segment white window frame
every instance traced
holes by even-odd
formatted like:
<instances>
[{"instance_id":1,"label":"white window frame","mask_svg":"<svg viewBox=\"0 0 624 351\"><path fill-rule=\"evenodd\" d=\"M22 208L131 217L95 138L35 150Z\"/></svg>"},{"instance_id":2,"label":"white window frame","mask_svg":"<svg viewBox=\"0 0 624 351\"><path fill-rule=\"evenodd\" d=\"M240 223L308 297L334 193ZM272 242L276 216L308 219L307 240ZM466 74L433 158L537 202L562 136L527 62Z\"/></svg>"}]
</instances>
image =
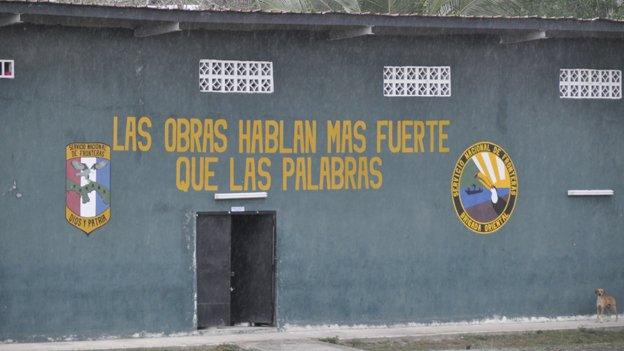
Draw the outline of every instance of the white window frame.
<instances>
[{"instance_id":1,"label":"white window frame","mask_svg":"<svg viewBox=\"0 0 624 351\"><path fill-rule=\"evenodd\" d=\"M384 66L383 71L383 95L387 97L450 97L452 85L451 82L451 66Z\"/></svg>"},{"instance_id":2,"label":"white window frame","mask_svg":"<svg viewBox=\"0 0 624 351\"><path fill-rule=\"evenodd\" d=\"M273 63L269 61L249 61L227 60L201 59L199 65L199 87L201 92L220 93L268 94L273 93L274 89L273 70Z\"/></svg>"},{"instance_id":3,"label":"white window frame","mask_svg":"<svg viewBox=\"0 0 624 351\"><path fill-rule=\"evenodd\" d=\"M0 60L0 79L14 79L15 77L15 69L14 60ZM10 64L11 71L11 75L5 75L5 68L6 62Z\"/></svg>"}]
</instances>

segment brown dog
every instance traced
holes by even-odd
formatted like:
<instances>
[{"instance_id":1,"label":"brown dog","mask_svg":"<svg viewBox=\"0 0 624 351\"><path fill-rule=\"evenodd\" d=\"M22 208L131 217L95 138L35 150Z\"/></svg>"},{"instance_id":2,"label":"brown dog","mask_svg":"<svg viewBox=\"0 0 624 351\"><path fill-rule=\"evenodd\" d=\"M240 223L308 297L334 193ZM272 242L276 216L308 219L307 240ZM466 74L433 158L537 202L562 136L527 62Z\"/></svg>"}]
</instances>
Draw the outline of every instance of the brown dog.
<instances>
[{"instance_id":1,"label":"brown dog","mask_svg":"<svg viewBox=\"0 0 624 351\"><path fill-rule=\"evenodd\" d=\"M606 294L604 289L599 288L594 291L597 297L596 303L597 309L597 320L601 322L604 312L610 311L615 314L615 319L617 322L618 318L616 303L616 299L612 296Z\"/></svg>"}]
</instances>

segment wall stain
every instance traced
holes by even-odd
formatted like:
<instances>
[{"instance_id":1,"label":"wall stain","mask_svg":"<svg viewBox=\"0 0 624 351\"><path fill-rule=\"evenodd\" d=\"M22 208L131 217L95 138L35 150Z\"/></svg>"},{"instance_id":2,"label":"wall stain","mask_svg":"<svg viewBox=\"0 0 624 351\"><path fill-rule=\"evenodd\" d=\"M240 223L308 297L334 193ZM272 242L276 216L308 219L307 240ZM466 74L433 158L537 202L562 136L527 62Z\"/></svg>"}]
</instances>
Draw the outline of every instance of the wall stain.
<instances>
[{"instance_id":1,"label":"wall stain","mask_svg":"<svg viewBox=\"0 0 624 351\"><path fill-rule=\"evenodd\" d=\"M2 193L2 196L8 196L6 195L13 196L18 199L21 199L23 195L18 188L16 180L14 178L12 186Z\"/></svg>"},{"instance_id":2,"label":"wall stain","mask_svg":"<svg viewBox=\"0 0 624 351\"><path fill-rule=\"evenodd\" d=\"M163 213L171 212L174 208L174 207L167 203L163 202L157 202L153 207L154 210L158 213L165 214Z\"/></svg>"}]
</instances>

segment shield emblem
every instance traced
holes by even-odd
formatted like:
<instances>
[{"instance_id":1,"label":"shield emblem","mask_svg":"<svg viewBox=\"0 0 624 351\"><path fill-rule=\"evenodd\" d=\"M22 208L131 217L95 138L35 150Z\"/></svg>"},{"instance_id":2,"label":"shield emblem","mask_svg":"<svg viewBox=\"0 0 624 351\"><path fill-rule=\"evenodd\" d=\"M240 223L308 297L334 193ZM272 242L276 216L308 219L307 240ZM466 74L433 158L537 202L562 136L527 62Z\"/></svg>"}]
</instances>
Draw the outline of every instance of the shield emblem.
<instances>
[{"instance_id":1,"label":"shield emblem","mask_svg":"<svg viewBox=\"0 0 624 351\"><path fill-rule=\"evenodd\" d=\"M105 225L110 219L111 212L110 207L111 196L110 191L110 146L102 143L73 143L66 146L66 205L65 210L67 222L80 229L88 235L93 231Z\"/></svg>"}]
</instances>

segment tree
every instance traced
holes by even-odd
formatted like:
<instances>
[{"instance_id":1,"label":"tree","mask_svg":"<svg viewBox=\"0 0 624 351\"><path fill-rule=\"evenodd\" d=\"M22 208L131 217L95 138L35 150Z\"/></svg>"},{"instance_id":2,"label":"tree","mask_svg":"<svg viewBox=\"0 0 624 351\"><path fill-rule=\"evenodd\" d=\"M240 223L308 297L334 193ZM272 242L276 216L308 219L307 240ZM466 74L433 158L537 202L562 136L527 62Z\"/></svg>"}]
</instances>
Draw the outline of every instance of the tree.
<instances>
[{"instance_id":1,"label":"tree","mask_svg":"<svg viewBox=\"0 0 624 351\"><path fill-rule=\"evenodd\" d=\"M280 10L294 12L338 11L343 12L370 12L374 13L440 15L445 16L536 16L543 17L608 18L624 18L624 11L623 0L252 0L260 10Z\"/></svg>"},{"instance_id":2,"label":"tree","mask_svg":"<svg viewBox=\"0 0 624 351\"><path fill-rule=\"evenodd\" d=\"M586 18L621 18L624 14L622 0L584 0L580 1L562 0L551 0L547 1L531 0L516 1L520 4L518 15L525 16L563 17Z\"/></svg>"},{"instance_id":3,"label":"tree","mask_svg":"<svg viewBox=\"0 0 624 351\"><path fill-rule=\"evenodd\" d=\"M133 6L142 5L169 5L186 6L190 5L200 9L219 9L278 11L303 13L334 12L360 13L365 12L384 14L414 14L448 16L533 16L546 17L601 18L624 19L624 0L56 0L60 2L90 4L124 4Z\"/></svg>"}]
</instances>

